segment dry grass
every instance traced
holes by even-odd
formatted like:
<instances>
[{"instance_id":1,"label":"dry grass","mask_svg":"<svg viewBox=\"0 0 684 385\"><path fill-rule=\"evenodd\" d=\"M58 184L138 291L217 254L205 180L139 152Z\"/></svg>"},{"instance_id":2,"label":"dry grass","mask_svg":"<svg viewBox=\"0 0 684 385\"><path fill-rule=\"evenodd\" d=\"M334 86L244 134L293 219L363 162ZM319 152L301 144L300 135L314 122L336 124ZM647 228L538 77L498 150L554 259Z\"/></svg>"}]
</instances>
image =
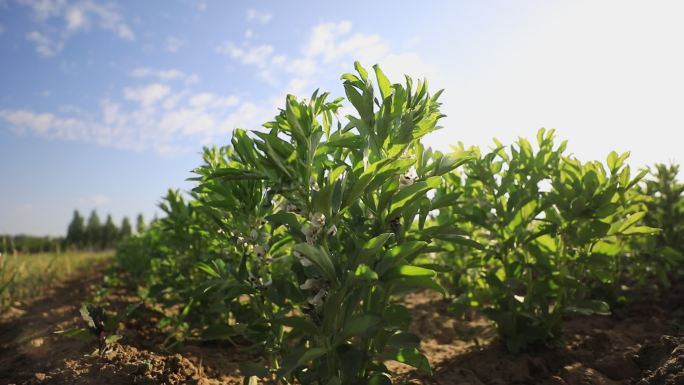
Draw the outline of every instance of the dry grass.
<instances>
[{"instance_id":1,"label":"dry grass","mask_svg":"<svg viewBox=\"0 0 684 385\"><path fill-rule=\"evenodd\" d=\"M24 301L42 295L54 284L70 277L95 263L107 260L113 256L111 251L105 252L70 252L57 254L51 253L27 255L6 255L0 256L0 310L18 301Z\"/></svg>"}]
</instances>

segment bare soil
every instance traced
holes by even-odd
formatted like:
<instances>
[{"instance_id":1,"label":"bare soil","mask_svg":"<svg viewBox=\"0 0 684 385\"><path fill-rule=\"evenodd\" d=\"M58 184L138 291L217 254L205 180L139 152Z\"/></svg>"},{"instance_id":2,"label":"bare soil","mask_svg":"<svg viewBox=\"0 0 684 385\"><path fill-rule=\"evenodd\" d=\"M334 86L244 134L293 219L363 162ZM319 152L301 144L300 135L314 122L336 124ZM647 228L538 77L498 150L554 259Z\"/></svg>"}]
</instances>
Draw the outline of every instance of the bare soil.
<instances>
[{"instance_id":1,"label":"bare soil","mask_svg":"<svg viewBox=\"0 0 684 385\"><path fill-rule=\"evenodd\" d=\"M414 314L413 332L423 338L422 349L433 365L433 376L422 375L408 366L393 362L387 363L396 373L395 384L486 385L521 384L576 385L595 384L618 385L684 385L684 281L679 281L666 291L642 291L640 299L609 316L573 316L566 319L562 346L554 348L541 348L531 352L515 355L507 353L497 339L493 328L485 319L474 314L466 319L458 319L447 313L448 305L438 294L423 292L409 295L404 300ZM96 266L89 276L82 276L58 285L45 297L29 303L18 304L0 317L0 384L242 384L238 366L240 362L255 360L254 356L227 345L207 344L189 344L170 353L159 348L164 337L154 329L156 311L142 309L142 315L126 323L122 339L103 355L93 354L96 344L93 339L64 338L53 333L57 330L65 330L82 324L79 314L80 303L94 294L102 280L102 266ZM123 291L109 293L108 301L114 306L122 308L136 299Z\"/></svg>"}]
</instances>

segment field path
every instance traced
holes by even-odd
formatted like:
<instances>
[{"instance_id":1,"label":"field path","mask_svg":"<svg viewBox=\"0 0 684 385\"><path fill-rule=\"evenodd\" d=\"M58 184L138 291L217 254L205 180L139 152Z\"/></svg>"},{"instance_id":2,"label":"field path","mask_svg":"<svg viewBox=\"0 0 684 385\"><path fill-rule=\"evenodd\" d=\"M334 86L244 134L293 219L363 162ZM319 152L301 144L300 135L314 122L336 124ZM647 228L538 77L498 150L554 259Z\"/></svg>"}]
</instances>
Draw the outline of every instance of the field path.
<instances>
[{"instance_id":1,"label":"field path","mask_svg":"<svg viewBox=\"0 0 684 385\"><path fill-rule=\"evenodd\" d=\"M43 297L25 304L19 304L0 316L0 384L22 383L31 380L45 379L45 373L62 364L65 358L78 357L84 347L85 341L63 338L54 334L54 331L74 327L78 322L80 305L94 288L102 279L104 264L100 263L93 265L90 271L82 273L64 282L58 283Z\"/></svg>"},{"instance_id":2,"label":"field path","mask_svg":"<svg viewBox=\"0 0 684 385\"><path fill-rule=\"evenodd\" d=\"M562 346L516 355L508 354L492 337L492 330L484 319L477 317L470 320L458 319L448 312L448 304L437 295L425 292L411 294L403 300L413 314L412 331L421 337L423 350L433 366L434 376L424 376L398 364L389 365L397 372L396 384L453 385L555 384L560 385L579 385L590 384L629 385L633 384L678 385L684 383L684 281L678 280L667 291L657 292L647 290L638 294L641 298L610 316L573 316L566 319ZM190 342L175 352L164 351L160 346L165 336L155 329L160 316L154 309L141 308L133 318L120 325L124 338L102 357L92 354L96 345L94 339L64 338L53 332L84 325L79 314L80 303L89 299L102 283L106 265L100 262L79 276L55 285L46 296L11 309L0 316L0 385L67 384L71 385L188 384L201 385L240 384L242 380L238 368L240 362L252 361L258 358L222 343ZM120 308L138 300L123 288L111 290L105 299L109 308Z\"/></svg>"},{"instance_id":3,"label":"field path","mask_svg":"<svg viewBox=\"0 0 684 385\"><path fill-rule=\"evenodd\" d=\"M80 313L81 303L89 300L103 281L106 263L99 262L92 265L90 270L53 286L47 295L26 303L18 304L0 316L0 385L66 384L73 385L188 384L206 385L223 384L241 384L242 378L238 372L238 363L245 360L246 356L219 345L186 345L177 352L167 352L160 348L160 336L150 332L158 314L148 309L142 309L137 318L120 325L120 333L125 337L102 357L92 354L97 346L94 338L63 337L53 332L84 326ZM120 288L109 292L106 299L108 309L122 308L135 299Z\"/></svg>"}]
</instances>

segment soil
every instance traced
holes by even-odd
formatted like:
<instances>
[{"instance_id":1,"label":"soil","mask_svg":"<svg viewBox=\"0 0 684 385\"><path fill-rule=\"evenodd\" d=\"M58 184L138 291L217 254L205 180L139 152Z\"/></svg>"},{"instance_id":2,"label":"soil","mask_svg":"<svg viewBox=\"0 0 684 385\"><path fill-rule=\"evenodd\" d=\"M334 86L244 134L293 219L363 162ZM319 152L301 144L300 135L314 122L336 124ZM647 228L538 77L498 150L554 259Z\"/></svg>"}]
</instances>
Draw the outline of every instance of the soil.
<instances>
[{"instance_id":1,"label":"soil","mask_svg":"<svg viewBox=\"0 0 684 385\"><path fill-rule=\"evenodd\" d=\"M448 305L438 294L423 292L408 295L404 300L415 316L412 331L423 339L422 348L433 368L433 376L421 374L409 367L395 362L386 363L396 373L394 381L398 384L482 385L527 384L572 385L604 384L609 385L684 385L684 281L679 281L666 291L642 291L640 299L609 316L572 316L565 320L562 346L537 350L517 355L508 354L497 339L495 331L485 319L473 313L464 320L448 314ZM155 311L141 308L142 315L121 326L123 338L102 355L93 351L97 345L94 338L78 339L56 335L53 331L69 329L82 324L79 314L80 303L93 295L102 281L103 266L97 266L91 273L57 285L47 296L29 303L18 304L0 316L0 384L242 384L238 367L240 362L251 361L256 358L227 345L207 344L189 344L172 352L159 349L163 336L154 329ZM107 300L112 306L122 308L136 299L122 291L108 293Z\"/></svg>"}]
</instances>

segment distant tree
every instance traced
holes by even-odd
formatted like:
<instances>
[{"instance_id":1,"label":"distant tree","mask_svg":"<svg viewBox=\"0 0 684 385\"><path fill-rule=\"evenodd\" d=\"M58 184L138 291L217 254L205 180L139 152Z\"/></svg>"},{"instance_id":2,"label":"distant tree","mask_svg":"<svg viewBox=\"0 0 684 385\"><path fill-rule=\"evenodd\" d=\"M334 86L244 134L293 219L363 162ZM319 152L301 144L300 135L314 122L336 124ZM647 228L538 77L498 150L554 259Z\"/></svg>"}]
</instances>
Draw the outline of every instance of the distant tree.
<instances>
[{"instance_id":1,"label":"distant tree","mask_svg":"<svg viewBox=\"0 0 684 385\"><path fill-rule=\"evenodd\" d=\"M97 248L101 242L102 236L102 226L98 215L96 211L93 209L88 220L85 233L86 244L92 248Z\"/></svg>"},{"instance_id":2,"label":"distant tree","mask_svg":"<svg viewBox=\"0 0 684 385\"><path fill-rule=\"evenodd\" d=\"M103 227L101 233L101 240L100 244L102 249L106 249L111 248L115 246L119 235L119 231L112 219L111 214L109 214Z\"/></svg>"},{"instance_id":3,"label":"distant tree","mask_svg":"<svg viewBox=\"0 0 684 385\"><path fill-rule=\"evenodd\" d=\"M141 234L145 231L146 227L146 224L142 213L139 213L136 220L136 230L137 234Z\"/></svg>"},{"instance_id":4,"label":"distant tree","mask_svg":"<svg viewBox=\"0 0 684 385\"><path fill-rule=\"evenodd\" d=\"M85 227L84 218L80 214L78 210L75 210L72 220L68 227L67 232L66 241L68 246L73 247L81 247L85 246L86 240L86 231Z\"/></svg>"},{"instance_id":5,"label":"distant tree","mask_svg":"<svg viewBox=\"0 0 684 385\"><path fill-rule=\"evenodd\" d=\"M119 233L119 239L123 239L130 236L132 233L132 228L129 220L128 217L124 217L122 221L121 227Z\"/></svg>"}]
</instances>

